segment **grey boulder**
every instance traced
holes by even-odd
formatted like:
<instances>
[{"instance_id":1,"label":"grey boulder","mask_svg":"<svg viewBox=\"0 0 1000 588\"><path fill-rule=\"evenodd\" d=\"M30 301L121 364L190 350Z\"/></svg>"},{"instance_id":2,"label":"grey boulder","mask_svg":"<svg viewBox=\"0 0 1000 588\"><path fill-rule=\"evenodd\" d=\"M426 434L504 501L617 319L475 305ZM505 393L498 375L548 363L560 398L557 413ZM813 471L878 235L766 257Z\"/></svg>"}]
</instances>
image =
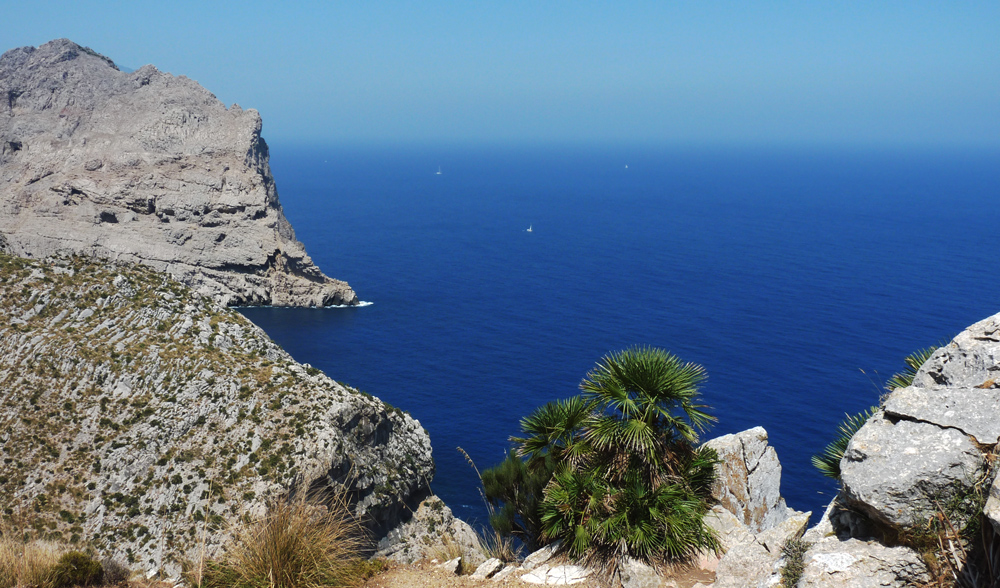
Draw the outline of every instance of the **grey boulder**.
<instances>
[{"instance_id":1,"label":"grey boulder","mask_svg":"<svg viewBox=\"0 0 1000 588\"><path fill-rule=\"evenodd\" d=\"M854 539L843 541L834 536L825 538L811 546L804 556L805 569L797 587L802 588L899 588L923 585L930 580L926 566L918 553L907 547L887 547L875 541L865 541Z\"/></svg>"},{"instance_id":2,"label":"grey boulder","mask_svg":"<svg viewBox=\"0 0 1000 588\"><path fill-rule=\"evenodd\" d=\"M940 504L946 503L974 480L980 478L986 464L982 454L966 434L952 428L944 428L928 423L904 420L894 421L879 413L872 417L851 439L841 463L842 498L848 506L856 507L875 520L899 529L911 529L922 525L937 512Z\"/></svg>"}]
</instances>

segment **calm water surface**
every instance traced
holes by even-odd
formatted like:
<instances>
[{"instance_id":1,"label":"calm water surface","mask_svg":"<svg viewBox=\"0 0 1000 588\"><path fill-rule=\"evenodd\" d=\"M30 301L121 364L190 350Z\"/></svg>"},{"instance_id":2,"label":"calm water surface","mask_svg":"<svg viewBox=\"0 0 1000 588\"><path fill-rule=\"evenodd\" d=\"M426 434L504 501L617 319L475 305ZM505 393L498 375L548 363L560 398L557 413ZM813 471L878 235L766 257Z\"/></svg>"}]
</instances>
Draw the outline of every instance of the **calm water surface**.
<instances>
[{"instance_id":1,"label":"calm water surface","mask_svg":"<svg viewBox=\"0 0 1000 588\"><path fill-rule=\"evenodd\" d=\"M703 396L719 420L707 437L764 425L784 467L782 493L792 508L817 511L832 497L836 487L812 468L808 459L828 442L842 415L876 404L883 383L913 350L948 340L967 325L1000 311L995 278L1000 272L995 240L1000 192L1000 154L967 152L709 151L649 148L406 148L360 149L272 145L272 166L285 212L316 263L330 276L347 280L371 307L344 309L242 309L295 358L412 413L430 432L438 470L431 486L462 517L484 521L477 478L455 448L462 446L482 469L502 459L520 418L547 401L576 394L578 382L604 353L636 344L658 345L707 368Z\"/></svg>"}]
</instances>

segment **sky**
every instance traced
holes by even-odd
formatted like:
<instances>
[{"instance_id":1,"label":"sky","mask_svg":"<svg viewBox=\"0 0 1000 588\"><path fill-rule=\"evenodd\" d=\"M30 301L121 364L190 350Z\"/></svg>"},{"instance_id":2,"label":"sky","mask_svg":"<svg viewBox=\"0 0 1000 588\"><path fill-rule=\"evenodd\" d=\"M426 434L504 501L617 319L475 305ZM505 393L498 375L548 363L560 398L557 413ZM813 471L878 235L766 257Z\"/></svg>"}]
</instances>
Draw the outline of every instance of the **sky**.
<instances>
[{"instance_id":1,"label":"sky","mask_svg":"<svg viewBox=\"0 0 1000 588\"><path fill-rule=\"evenodd\" d=\"M267 141L372 145L428 143L648 143L715 145L795 145L1000 147L1000 1L800 2L432 2L243 1L65 2L0 0L0 51L66 37L133 69L151 62L161 70L195 79L226 103L260 110Z\"/></svg>"}]
</instances>

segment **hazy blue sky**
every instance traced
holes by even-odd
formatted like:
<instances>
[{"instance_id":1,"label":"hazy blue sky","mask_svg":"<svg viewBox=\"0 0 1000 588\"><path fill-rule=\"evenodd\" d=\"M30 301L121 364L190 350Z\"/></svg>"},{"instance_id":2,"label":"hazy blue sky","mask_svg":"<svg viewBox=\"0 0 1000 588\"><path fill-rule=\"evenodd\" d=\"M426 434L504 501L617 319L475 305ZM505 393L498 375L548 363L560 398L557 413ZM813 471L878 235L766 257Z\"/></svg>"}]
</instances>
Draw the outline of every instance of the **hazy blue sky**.
<instances>
[{"instance_id":1,"label":"hazy blue sky","mask_svg":"<svg viewBox=\"0 0 1000 588\"><path fill-rule=\"evenodd\" d=\"M0 0L0 46L4 50L65 36L133 69L147 63L197 80L224 101L261 111L268 140L367 143L430 141L636 141L756 144L760 143L1000 145L1000 2L626 2L294 2L239 2L32 2Z\"/></svg>"}]
</instances>

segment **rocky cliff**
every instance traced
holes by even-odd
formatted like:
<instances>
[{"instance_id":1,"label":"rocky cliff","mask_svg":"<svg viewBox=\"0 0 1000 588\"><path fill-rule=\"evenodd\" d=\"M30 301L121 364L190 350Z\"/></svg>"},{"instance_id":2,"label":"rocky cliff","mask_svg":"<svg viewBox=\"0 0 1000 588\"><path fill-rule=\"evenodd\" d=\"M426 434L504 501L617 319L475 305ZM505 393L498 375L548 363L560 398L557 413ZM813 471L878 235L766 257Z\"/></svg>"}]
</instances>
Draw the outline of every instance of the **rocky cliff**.
<instances>
[{"instance_id":1,"label":"rocky cliff","mask_svg":"<svg viewBox=\"0 0 1000 588\"><path fill-rule=\"evenodd\" d=\"M852 436L840 464L841 489L816 526L802 534L802 528L785 538L802 537L799 588L943 586L1000 586L1000 480L997 475L997 455L1000 439L1000 313L972 325L927 360L917 372L911 385L891 392L871 418ZM730 549L719 564L717 586L774 586L780 581L780 572L790 561L776 542L759 549L760 539L725 532L725 525L718 526ZM727 559L754 552L758 555L738 560L739 566L725 566Z\"/></svg>"},{"instance_id":2,"label":"rocky cliff","mask_svg":"<svg viewBox=\"0 0 1000 588\"><path fill-rule=\"evenodd\" d=\"M84 256L42 263L0 254L0 506L0 528L26 526L42 537L88 543L137 567L178 571L181 559L197 559L203 529L210 555L226 538L226 526L245 514L261 513L268 501L293 489L319 493L347 488L356 512L379 537L399 525L426 495L434 472L429 437L416 420L374 398L331 380L316 369L300 365L239 314L193 292L170 277L141 266L103 262Z\"/></svg>"},{"instance_id":3,"label":"rocky cliff","mask_svg":"<svg viewBox=\"0 0 1000 588\"><path fill-rule=\"evenodd\" d=\"M123 73L107 58L63 38L40 46L15 49L0 56L0 248L14 255L38 258L56 254L83 254L109 259L141 263L168 273L198 292L228 305L322 306L358 303L356 296L346 283L328 278L313 263L284 217L268 162L268 148L261 136L261 118L255 110L227 109L215 96L190 79L164 73L149 64L132 73Z\"/></svg>"}]
</instances>

